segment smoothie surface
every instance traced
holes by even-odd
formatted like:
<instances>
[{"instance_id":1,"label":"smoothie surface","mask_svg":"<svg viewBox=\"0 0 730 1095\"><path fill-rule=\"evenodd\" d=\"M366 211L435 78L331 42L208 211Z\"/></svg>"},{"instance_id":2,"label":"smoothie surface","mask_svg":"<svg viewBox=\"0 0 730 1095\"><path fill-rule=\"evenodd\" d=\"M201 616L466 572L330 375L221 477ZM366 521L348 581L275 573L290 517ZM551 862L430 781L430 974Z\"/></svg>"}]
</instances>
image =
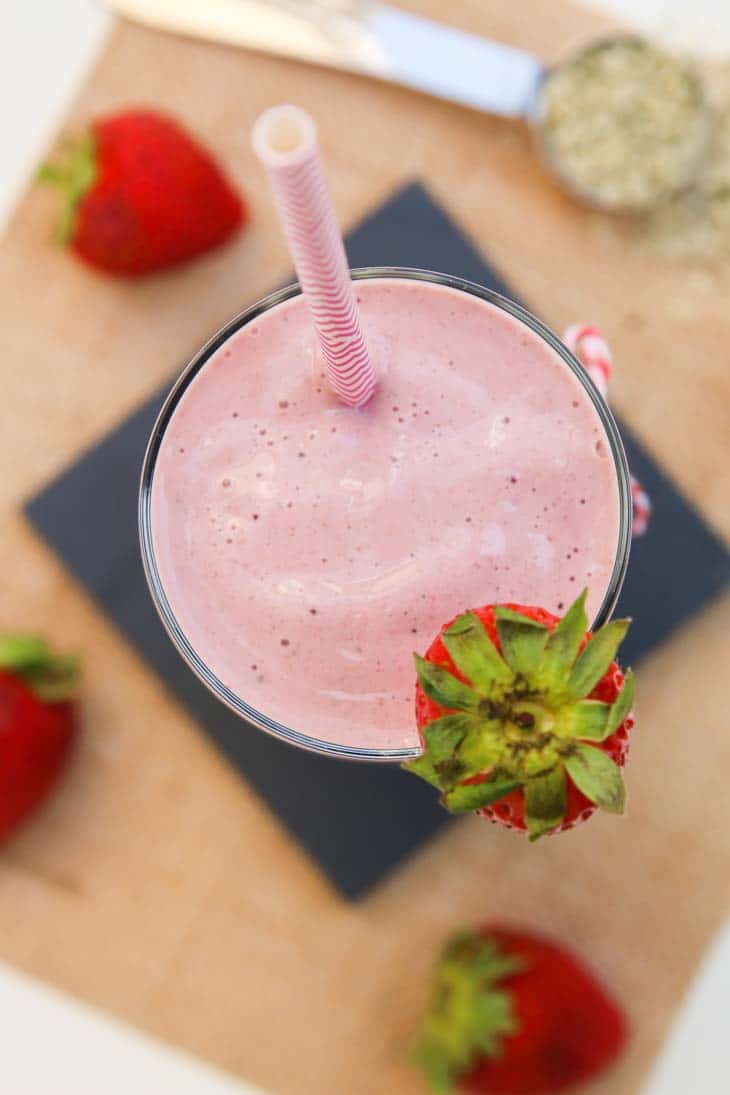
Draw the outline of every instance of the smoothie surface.
<instances>
[{"instance_id":1,"label":"smoothie surface","mask_svg":"<svg viewBox=\"0 0 730 1095\"><path fill-rule=\"evenodd\" d=\"M356 289L371 354L381 375L378 391L367 407L354 411L339 404L324 383L305 301L297 296L251 321L212 356L184 393L163 436L154 474L151 505L153 545L159 575L174 615L193 648L218 678L251 706L288 727L326 742L371 749L415 747L413 650L423 653L443 623L467 608L494 602L535 603L559 614L588 585L588 616L594 618L610 583L619 536L619 497L614 461L599 415L567 365L542 339L501 309L463 291L404 279L359 280Z\"/></svg>"}]
</instances>

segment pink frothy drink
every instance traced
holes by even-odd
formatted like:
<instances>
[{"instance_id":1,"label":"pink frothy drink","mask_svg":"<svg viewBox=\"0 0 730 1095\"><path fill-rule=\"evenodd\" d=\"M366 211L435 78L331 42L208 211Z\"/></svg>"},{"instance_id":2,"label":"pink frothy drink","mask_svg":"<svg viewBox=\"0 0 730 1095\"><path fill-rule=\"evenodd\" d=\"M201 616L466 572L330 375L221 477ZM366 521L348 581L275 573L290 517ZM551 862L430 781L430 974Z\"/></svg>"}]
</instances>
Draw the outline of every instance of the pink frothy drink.
<instances>
[{"instance_id":1,"label":"pink frothy drink","mask_svg":"<svg viewBox=\"0 0 730 1095\"><path fill-rule=\"evenodd\" d=\"M223 699L260 726L300 744L352 755L396 757L417 751L412 650L423 651L443 623L467 608L497 601L536 604L559 613L588 585L588 617L606 617L615 599L626 562L628 477L620 442L609 414L578 365L549 333L527 314L469 283L403 271L372 271L355 282L362 329L379 377L375 395L359 410L339 403L327 385L305 300L293 289L237 319L191 364L167 402L148 453L142 497L143 547L152 589L169 631L192 666Z\"/></svg>"}]
</instances>

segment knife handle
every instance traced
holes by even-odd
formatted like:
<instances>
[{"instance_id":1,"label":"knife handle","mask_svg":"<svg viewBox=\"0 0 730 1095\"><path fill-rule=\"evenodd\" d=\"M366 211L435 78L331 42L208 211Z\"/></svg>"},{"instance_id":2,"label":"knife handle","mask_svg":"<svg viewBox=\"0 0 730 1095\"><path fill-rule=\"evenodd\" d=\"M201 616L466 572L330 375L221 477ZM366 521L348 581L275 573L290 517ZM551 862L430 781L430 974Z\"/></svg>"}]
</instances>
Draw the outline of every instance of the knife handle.
<instances>
[{"instance_id":1,"label":"knife handle","mask_svg":"<svg viewBox=\"0 0 730 1095\"><path fill-rule=\"evenodd\" d=\"M386 4L375 2L367 5L365 19L367 28L377 45L379 75L383 78L442 98L502 116L519 117L530 113L545 69L537 58L524 51L482 38L411 14Z\"/></svg>"}]
</instances>

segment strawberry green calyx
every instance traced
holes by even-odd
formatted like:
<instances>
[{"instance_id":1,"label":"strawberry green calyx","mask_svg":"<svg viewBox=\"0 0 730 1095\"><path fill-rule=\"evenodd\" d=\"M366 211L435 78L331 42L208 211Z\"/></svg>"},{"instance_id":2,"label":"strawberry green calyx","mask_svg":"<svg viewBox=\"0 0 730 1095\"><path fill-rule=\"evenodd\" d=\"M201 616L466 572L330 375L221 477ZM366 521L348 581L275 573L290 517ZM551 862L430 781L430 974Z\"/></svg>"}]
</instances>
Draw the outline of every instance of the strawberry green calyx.
<instances>
[{"instance_id":1,"label":"strawberry green calyx","mask_svg":"<svg viewBox=\"0 0 730 1095\"><path fill-rule=\"evenodd\" d=\"M501 653L475 612L465 612L440 637L458 676L451 669L414 655L421 690L446 713L422 727L424 753L404 767L441 790L443 804L454 813L479 811L518 789L524 794L526 827L532 841L560 825L567 812L568 779L595 805L616 814L624 811L625 793L619 766L599 746L618 730L631 711L633 700L633 675L629 672L613 704L588 698L611 665L631 621L615 619L588 637L584 591L553 629L512 609L497 606L493 611Z\"/></svg>"},{"instance_id":2,"label":"strawberry green calyx","mask_svg":"<svg viewBox=\"0 0 730 1095\"><path fill-rule=\"evenodd\" d=\"M6 672L21 678L44 703L59 703L72 699L76 693L80 672L80 662L77 655L55 654L43 639L26 635L0 636L0 672Z\"/></svg>"},{"instance_id":3,"label":"strawberry green calyx","mask_svg":"<svg viewBox=\"0 0 730 1095\"><path fill-rule=\"evenodd\" d=\"M502 1037L516 1032L517 1024L509 991L500 987L502 980L524 969L524 959L503 953L495 941L466 930L450 941L445 948L436 969L430 1005L413 1053L414 1062L423 1069L432 1089L438 1092L450 1092L459 1078L470 1072L480 1058L500 1056Z\"/></svg>"},{"instance_id":4,"label":"strawberry green calyx","mask_svg":"<svg viewBox=\"0 0 730 1095\"><path fill-rule=\"evenodd\" d=\"M79 203L97 180L96 150L94 138L88 134L75 143L69 143L58 163L43 164L39 169L37 175L39 181L53 185L62 191L65 201L55 234L56 241L60 244L66 244L73 239L76 223L76 213Z\"/></svg>"}]
</instances>

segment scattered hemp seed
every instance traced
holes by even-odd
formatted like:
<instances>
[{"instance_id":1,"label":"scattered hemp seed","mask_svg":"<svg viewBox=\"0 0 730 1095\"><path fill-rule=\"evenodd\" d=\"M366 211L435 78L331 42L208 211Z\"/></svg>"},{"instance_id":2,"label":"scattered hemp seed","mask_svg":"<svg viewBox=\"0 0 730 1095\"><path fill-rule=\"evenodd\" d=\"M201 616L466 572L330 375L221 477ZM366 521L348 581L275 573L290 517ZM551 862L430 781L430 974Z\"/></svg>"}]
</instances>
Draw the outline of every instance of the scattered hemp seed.
<instances>
[{"instance_id":1,"label":"scattered hemp seed","mask_svg":"<svg viewBox=\"0 0 730 1095\"><path fill-rule=\"evenodd\" d=\"M573 192L601 208L616 211L634 211L651 208L660 200L687 185L695 175L707 146L709 123L702 82L691 65L635 36L614 36L595 43L549 72L542 87L537 114L544 151L550 164Z\"/></svg>"}]
</instances>

